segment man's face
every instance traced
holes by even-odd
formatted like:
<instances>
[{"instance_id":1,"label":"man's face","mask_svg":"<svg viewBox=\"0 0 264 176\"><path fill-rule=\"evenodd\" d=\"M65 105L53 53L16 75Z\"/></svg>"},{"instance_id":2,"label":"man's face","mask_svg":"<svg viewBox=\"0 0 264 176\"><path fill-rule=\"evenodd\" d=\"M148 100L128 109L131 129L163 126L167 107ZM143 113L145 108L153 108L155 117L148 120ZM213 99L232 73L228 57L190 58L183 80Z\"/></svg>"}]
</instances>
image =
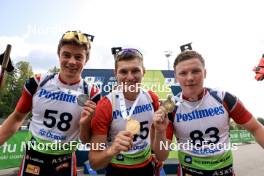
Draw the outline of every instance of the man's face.
<instances>
[{"instance_id":1,"label":"man's face","mask_svg":"<svg viewBox=\"0 0 264 176\"><path fill-rule=\"evenodd\" d=\"M59 56L60 66L60 74L67 78L79 78L83 69L83 68L87 61L86 56L86 51L84 48L69 44L65 44L67 45L62 46L60 50Z\"/></svg>"},{"instance_id":2,"label":"man's face","mask_svg":"<svg viewBox=\"0 0 264 176\"><path fill-rule=\"evenodd\" d=\"M204 67L198 58L194 58L192 59L180 62L178 64L175 68L175 77L176 79L179 83L182 89L183 93L186 97L195 97L202 93L203 89L203 85L204 79L206 76L206 71Z\"/></svg>"},{"instance_id":3,"label":"man's face","mask_svg":"<svg viewBox=\"0 0 264 176\"><path fill-rule=\"evenodd\" d=\"M139 59L135 58L136 59L125 61L120 61L118 62L116 67L115 74L117 81L119 85L125 85L125 89L129 91L127 92L135 92L137 91L136 87L137 87L139 83L141 83L144 73L143 65Z\"/></svg>"}]
</instances>

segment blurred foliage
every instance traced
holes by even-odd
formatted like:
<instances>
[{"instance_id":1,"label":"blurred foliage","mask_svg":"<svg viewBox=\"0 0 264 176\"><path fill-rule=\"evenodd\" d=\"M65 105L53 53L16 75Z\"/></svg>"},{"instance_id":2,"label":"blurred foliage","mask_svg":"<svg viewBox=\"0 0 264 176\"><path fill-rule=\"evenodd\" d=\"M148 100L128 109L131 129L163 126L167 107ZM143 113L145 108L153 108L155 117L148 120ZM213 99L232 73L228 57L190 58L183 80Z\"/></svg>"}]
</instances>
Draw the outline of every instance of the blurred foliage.
<instances>
[{"instance_id":1,"label":"blurred foliage","mask_svg":"<svg viewBox=\"0 0 264 176\"><path fill-rule=\"evenodd\" d=\"M58 73L60 70L60 68L55 66L47 71L50 73Z\"/></svg>"},{"instance_id":2,"label":"blurred foliage","mask_svg":"<svg viewBox=\"0 0 264 176\"><path fill-rule=\"evenodd\" d=\"M16 63L14 71L10 73L6 73L5 76L5 84L1 87L0 92L0 117L2 118L6 118L14 110L18 100L21 95L23 87L25 80L33 76L32 68L30 64L29 63L24 61L19 61L21 62Z\"/></svg>"}]
</instances>

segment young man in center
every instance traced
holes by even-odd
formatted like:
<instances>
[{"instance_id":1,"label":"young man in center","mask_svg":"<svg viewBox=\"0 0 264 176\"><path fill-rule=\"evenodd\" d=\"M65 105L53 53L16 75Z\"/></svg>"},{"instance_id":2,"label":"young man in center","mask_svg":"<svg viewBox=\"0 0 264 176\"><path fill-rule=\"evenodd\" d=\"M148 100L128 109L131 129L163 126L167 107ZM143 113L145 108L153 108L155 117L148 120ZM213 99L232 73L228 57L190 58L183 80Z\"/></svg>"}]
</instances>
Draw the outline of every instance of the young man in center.
<instances>
[{"instance_id":1,"label":"young man in center","mask_svg":"<svg viewBox=\"0 0 264 176\"><path fill-rule=\"evenodd\" d=\"M92 134L91 143L103 143L107 146L102 150L91 150L89 156L89 160L92 168L96 170L102 168L106 168L106 176L133 176L138 175L153 176L154 170L152 163L152 159L150 143L150 133L153 120L154 112L159 106L158 97L153 92L144 90L140 87L145 71L143 64L143 56L138 50L129 48L127 49L123 49L116 54L115 59L115 76L118 84L116 88L99 102L97 106L96 111L91 123L92 129ZM138 125L138 133L133 134L133 131L126 130L126 124L132 122L137 122L131 126Z\"/></svg>"}]
</instances>

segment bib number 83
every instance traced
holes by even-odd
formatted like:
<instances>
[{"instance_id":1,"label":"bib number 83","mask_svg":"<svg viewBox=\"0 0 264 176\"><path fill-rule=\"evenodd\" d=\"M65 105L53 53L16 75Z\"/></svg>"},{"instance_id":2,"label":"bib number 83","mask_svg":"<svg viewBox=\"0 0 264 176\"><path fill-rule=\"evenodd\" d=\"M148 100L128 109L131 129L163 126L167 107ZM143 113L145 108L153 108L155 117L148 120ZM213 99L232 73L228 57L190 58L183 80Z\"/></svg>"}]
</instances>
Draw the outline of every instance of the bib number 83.
<instances>
[{"instance_id":1,"label":"bib number 83","mask_svg":"<svg viewBox=\"0 0 264 176\"><path fill-rule=\"evenodd\" d=\"M217 134L219 134L219 130L215 127L211 127L207 129L206 128L205 132L203 135L203 132L199 130L195 130L190 133L190 135L191 141L193 145L202 146L203 143L208 144L212 144L210 143L217 144L220 139L219 135ZM203 137L204 135L205 134L208 134L210 138L210 140L206 141L205 140Z\"/></svg>"}]
</instances>

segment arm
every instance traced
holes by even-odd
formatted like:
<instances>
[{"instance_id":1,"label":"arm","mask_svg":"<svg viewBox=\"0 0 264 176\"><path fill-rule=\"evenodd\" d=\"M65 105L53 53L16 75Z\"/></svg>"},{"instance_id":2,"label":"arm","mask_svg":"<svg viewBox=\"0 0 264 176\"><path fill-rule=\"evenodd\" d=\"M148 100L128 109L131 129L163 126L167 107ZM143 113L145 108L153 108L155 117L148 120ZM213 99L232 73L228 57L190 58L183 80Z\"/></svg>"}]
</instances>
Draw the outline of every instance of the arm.
<instances>
[{"instance_id":1,"label":"arm","mask_svg":"<svg viewBox=\"0 0 264 176\"><path fill-rule=\"evenodd\" d=\"M168 157L170 151L169 148L165 148L164 145L167 146L168 143L168 147L171 143L171 140L167 139L166 137L166 133L161 133L156 130L152 127L151 134L152 132L155 137L151 140L153 140L152 145L152 150L154 151L156 158L160 161L165 161Z\"/></svg>"},{"instance_id":2,"label":"arm","mask_svg":"<svg viewBox=\"0 0 264 176\"><path fill-rule=\"evenodd\" d=\"M96 105L99 101L101 98L101 91L96 86L92 86L91 90L90 91L90 100L89 100L86 102L81 115L80 124L80 137L79 135L80 140L84 143L86 143L90 142L91 124L91 120L94 115L95 111Z\"/></svg>"},{"instance_id":3,"label":"arm","mask_svg":"<svg viewBox=\"0 0 264 176\"><path fill-rule=\"evenodd\" d=\"M22 113L15 111L9 115L7 119L3 122L2 126L0 126L0 145L1 145L7 140L16 132L23 122L27 114Z\"/></svg>"},{"instance_id":4,"label":"arm","mask_svg":"<svg viewBox=\"0 0 264 176\"><path fill-rule=\"evenodd\" d=\"M113 156L110 152L109 149L106 148L103 150L91 150L89 153L89 160L90 164L93 169L97 169L106 167L111 160ZM106 135L93 135L91 139L91 145L104 144L105 148L106 146L107 135L106 137Z\"/></svg>"},{"instance_id":5,"label":"arm","mask_svg":"<svg viewBox=\"0 0 264 176\"><path fill-rule=\"evenodd\" d=\"M156 157L159 161L163 161L167 159L169 154L169 149L164 148L162 144L166 145L167 143L168 145L172 142L166 138L166 131L169 121L166 115L165 114L165 109L162 107L160 107L160 109L154 113L153 124L151 130L151 141L152 149L154 152L156 156Z\"/></svg>"},{"instance_id":6,"label":"arm","mask_svg":"<svg viewBox=\"0 0 264 176\"><path fill-rule=\"evenodd\" d=\"M242 103L242 102L232 95L228 93L226 93L224 100L229 110L229 114L233 119L236 123L240 125L247 130L252 133L258 143L264 148L264 128L253 116L245 107Z\"/></svg>"},{"instance_id":7,"label":"arm","mask_svg":"<svg viewBox=\"0 0 264 176\"><path fill-rule=\"evenodd\" d=\"M253 116L249 121L244 124L241 124L241 126L247 130L252 133L252 134L255 138L258 143L262 146L263 149L264 147L264 129L263 125L261 125Z\"/></svg>"},{"instance_id":8,"label":"arm","mask_svg":"<svg viewBox=\"0 0 264 176\"><path fill-rule=\"evenodd\" d=\"M106 147L107 137L108 132L109 134L111 124L112 122L112 107L111 102L107 99L109 98L104 97L98 102L95 113L94 117L92 119L91 123L92 135L91 140L91 144L95 146L98 145L102 145L106 146L100 150L91 150L89 154L89 160L92 168L94 169L98 169L106 167L110 162L113 157L118 154L122 151L126 151L131 148L131 147L133 143L133 137L131 133L126 131L122 131L117 134L112 142L112 146L107 146Z\"/></svg>"},{"instance_id":9,"label":"arm","mask_svg":"<svg viewBox=\"0 0 264 176\"><path fill-rule=\"evenodd\" d=\"M104 168L109 164L113 157L120 153L122 151L127 151L132 147L133 143L133 136L130 132L126 131L120 131L117 135L114 141L110 147L106 146L107 136L105 135L93 135L91 139L91 144L95 146L102 146L103 143L105 147L100 148L97 150L91 150L89 154L89 159L91 167L96 170L99 169Z\"/></svg>"},{"instance_id":10,"label":"arm","mask_svg":"<svg viewBox=\"0 0 264 176\"><path fill-rule=\"evenodd\" d=\"M94 114L96 106L96 105L97 104L92 101L88 100L83 108L83 110L81 114L80 125L80 140L84 143L88 143L90 140L90 133L91 119Z\"/></svg>"}]
</instances>

